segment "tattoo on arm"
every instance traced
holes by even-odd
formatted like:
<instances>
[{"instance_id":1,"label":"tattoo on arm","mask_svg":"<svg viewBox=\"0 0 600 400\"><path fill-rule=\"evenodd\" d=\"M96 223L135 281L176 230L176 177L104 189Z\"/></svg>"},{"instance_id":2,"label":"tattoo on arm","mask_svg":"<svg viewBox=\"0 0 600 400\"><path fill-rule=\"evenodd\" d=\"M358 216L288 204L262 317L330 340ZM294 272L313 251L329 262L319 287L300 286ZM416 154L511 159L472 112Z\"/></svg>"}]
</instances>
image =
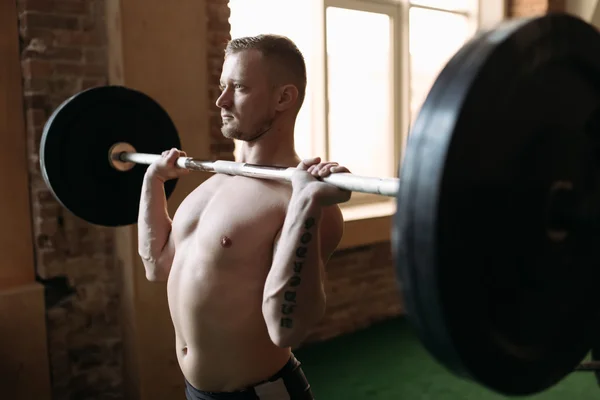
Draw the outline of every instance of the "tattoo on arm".
<instances>
[{"instance_id":1,"label":"tattoo on arm","mask_svg":"<svg viewBox=\"0 0 600 400\"><path fill-rule=\"evenodd\" d=\"M288 287L284 294L284 302L281 307L281 311L282 315L280 321L280 326L284 328L292 329L294 324L293 314L296 307L296 290L302 281L300 276L303 266L304 259L307 253L307 249L306 245L311 241L313 236L310 231L315 224L315 218L309 217L305 222L303 226L305 231L300 238L300 242L295 252L296 258L291 267L294 275L288 280Z\"/></svg>"}]
</instances>

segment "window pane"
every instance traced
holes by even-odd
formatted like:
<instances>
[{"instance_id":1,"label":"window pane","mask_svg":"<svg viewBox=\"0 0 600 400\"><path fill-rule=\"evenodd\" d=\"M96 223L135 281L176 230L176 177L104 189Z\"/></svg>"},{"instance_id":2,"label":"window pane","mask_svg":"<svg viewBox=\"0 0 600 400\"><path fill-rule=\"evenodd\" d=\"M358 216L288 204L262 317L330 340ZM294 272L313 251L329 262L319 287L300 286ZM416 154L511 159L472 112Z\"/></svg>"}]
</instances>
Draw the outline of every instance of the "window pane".
<instances>
[{"instance_id":1,"label":"window pane","mask_svg":"<svg viewBox=\"0 0 600 400\"><path fill-rule=\"evenodd\" d=\"M416 117L417 113L441 70L450 59L471 36L471 28L469 19L461 15L413 7L409 13L409 42L411 66L411 123ZM431 27L437 27L433 31Z\"/></svg>"},{"instance_id":2,"label":"window pane","mask_svg":"<svg viewBox=\"0 0 600 400\"><path fill-rule=\"evenodd\" d=\"M428 7L433 7L441 9L457 11L469 11L473 8L474 4L474 0L410 0L410 5L420 5Z\"/></svg>"},{"instance_id":3,"label":"window pane","mask_svg":"<svg viewBox=\"0 0 600 400\"><path fill-rule=\"evenodd\" d=\"M313 157L312 148L314 137L310 134L313 130L313 118L311 114L311 98L313 90L310 67L314 41L319 39L314 37L311 31L305 28L311 23L311 10L307 2L295 0L229 0L230 13L231 37L235 38L269 33L287 36L294 42L303 54L307 65L308 81L304 103L297 117L295 128L295 143L296 151L301 158ZM239 149L239 143L236 143L236 156ZM294 14L294 18L288 17Z\"/></svg>"},{"instance_id":4,"label":"window pane","mask_svg":"<svg viewBox=\"0 0 600 400\"><path fill-rule=\"evenodd\" d=\"M393 119L394 111L391 36L392 25L389 15L383 14L329 7L327 11L327 31L328 105L329 151L328 158L348 167L353 173L371 176L394 176L396 169L393 164Z\"/></svg>"}]
</instances>

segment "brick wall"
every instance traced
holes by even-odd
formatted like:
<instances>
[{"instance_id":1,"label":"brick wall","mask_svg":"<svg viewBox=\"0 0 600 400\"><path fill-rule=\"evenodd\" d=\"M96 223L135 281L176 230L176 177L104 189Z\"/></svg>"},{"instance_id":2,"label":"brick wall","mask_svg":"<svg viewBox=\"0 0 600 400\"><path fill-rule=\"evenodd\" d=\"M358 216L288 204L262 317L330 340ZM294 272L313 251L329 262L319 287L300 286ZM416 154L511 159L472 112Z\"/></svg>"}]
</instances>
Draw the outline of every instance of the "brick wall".
<instances>
[{"instance_id":1,"label":"brick wall","mask_svg":"<svg viewBox=\"0 0 600 400\"><path fill-rule=\"evenodd\" d=\"M229 22L230 10L228 6L228 0L206 0L207 4L208 33L208 80L209 110L211 142L211 152L213 159L228 160L233 160L234 143L232 140L224 138L220 130L221 123L220 110L216 107L215 103L220 93L219 84L223 60L223 52L227 42L231 39Z\"/></svg>"},{"instance_id":2,"label":"brick wall","mask_svg":"<svg viewBox=\"0 0 600 400\"><path fill-rule=\"evenodd\" d=\"M112 258L113 236L110 230L91 226L74 218L54 201L40 176L38 152L43 125L53 110L66 98L88 87L107 84L107 63L103 0L18 0L25 110L27 132L37 272L41 279L50 280L65 276L74 290L73 294L63 299L61 287L48 286L48 299L47 320L53 399L107 399L121 397L121 339L118 315L119 306L118 275Z\"/></svg>"},{"instance_id":3,"label":"brick wall","mask_svg":"<svg viewBox=\"0 0 600 400\"><path fill-rule=\"evenodd\" d=\"M305 340L305 344L329 339L339 335L365 328L376 322L397 316L402 312L401 301L394 269L390 242L339 251L333 255L327 267L328 280L327 291L327 311L322 321Z\"/></svg>"},{"instance_id":4,"label":"brick wall","mask_svg":"<svg viewBox=\"0 0 600 400\"><path fill-rule=\"evenodd\" d=\"M71 399L122 399L122 361L119 310L119 274L113 260L114 238L110 229L92 226L74 218L51 197L40 176L38 150L43 125L50 113L65 99L83 89L107 83L106 34L104 24L104 0L18 0L26 118L34 227L34 237L38 274L42 280L65 276L76 292L54 304L54 300L61 299L61 290L49 290L48 318L48 338L54 400ZM322 340L367 326L375 321L397 315L401 312L389 242L376 245L341 251L334 254L328 266L328 309L324 319L307 338L307 342ZM219 92L218 85L225 43L230 40L228 0L206 0L208 28L209 112L211 120L211 151L214 159L232 159L233 143L221 136L218 110L214 104ZM560 1L546 0L511 0L509 4L509 16L520 16L560 8Z\"/></svg>"}]
</instances>

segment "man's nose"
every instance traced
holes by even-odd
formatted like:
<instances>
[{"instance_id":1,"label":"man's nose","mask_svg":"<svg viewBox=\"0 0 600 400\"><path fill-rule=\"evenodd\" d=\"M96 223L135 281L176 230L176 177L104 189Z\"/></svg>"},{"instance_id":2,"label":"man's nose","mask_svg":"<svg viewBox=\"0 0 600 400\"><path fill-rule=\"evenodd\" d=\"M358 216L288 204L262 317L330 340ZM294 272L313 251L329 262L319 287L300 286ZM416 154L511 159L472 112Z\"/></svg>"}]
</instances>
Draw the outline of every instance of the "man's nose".
<instances>
[{"instance_id":1,"label":"man's nose","mask_svg":"<svg viewBox=\"0 0 600 400\"><path fill-rule=\"evenodd\" d=\"M231 107L231 97L229 93L229 90L227 88L222 91L220 95L217 99L215 103L217 107L226 109Z\"/></svg>"}]
</instances>

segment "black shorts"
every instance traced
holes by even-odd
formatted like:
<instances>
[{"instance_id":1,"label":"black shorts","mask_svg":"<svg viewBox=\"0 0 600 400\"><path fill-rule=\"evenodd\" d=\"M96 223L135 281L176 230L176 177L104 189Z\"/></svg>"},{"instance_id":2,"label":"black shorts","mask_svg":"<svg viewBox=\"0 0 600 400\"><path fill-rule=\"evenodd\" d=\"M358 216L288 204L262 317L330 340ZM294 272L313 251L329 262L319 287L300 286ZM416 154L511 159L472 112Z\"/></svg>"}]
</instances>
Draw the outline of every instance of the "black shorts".
<instances>
[{"instance_id":1,"label":"black shorts","mask_svg":"<svg viewBox=\"0 0 600 400\"><path fill-rule=\"evenodd\" d=\"M292 355L286 364L275 374L270 378L263 382L242 390L231 392L208 392L196 389L186 380L186 399L189 400L314 400L310 385L301 367L301 363Z\"/></svg>"}]
</instances>

